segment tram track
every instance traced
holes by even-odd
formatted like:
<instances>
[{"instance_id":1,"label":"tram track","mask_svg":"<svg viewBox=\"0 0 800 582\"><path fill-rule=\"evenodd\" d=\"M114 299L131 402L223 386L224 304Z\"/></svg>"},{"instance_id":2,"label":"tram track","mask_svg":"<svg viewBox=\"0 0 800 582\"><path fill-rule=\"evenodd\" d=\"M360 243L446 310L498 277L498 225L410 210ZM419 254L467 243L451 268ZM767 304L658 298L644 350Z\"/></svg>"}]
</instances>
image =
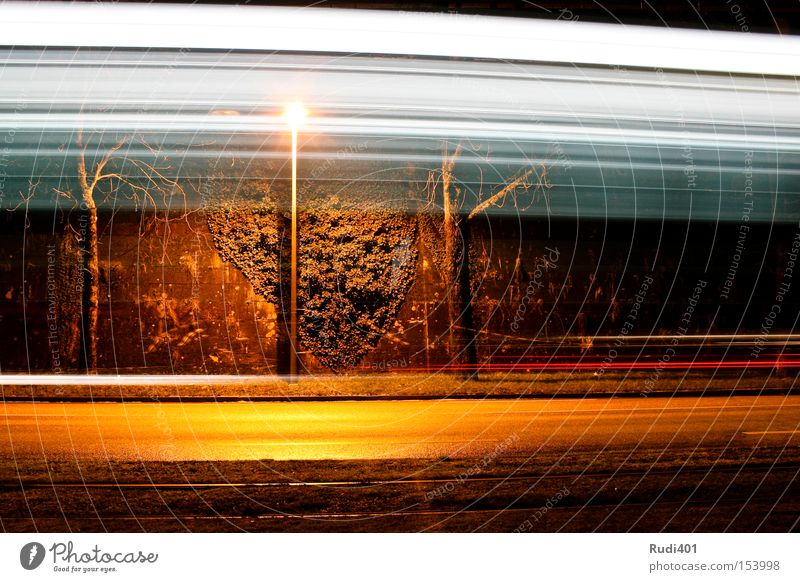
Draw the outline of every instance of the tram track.
<instances>
[{"instance_id":1,"label":"tram track","mask_svg":"<svg viewBox=\"0 0 800 582\"><path fill-rule=\"evenodd\" d=\"M177 482L95 482L34 480L30 481L0 481L0 491L9 490L44 488L117 489L168 489L173 490L226 489L250 489L292 487L332 487L351 488L392 485L426 485L445 484L459 479L459 474L450 477L415 479L368 479L325 481L297 481ZM794 472L800 474L800 466L793 463L779 464L762 463L749 465L697 468L687 468L607 471L607 472L544 474L539 473L519 475L491 476L470 476L459 481L464 482L496 483L553 480L563 481L571 477L591 479L658 476L739 474L745 472L760 471L773 473L778 472Z\"/></svg>"}]
</instances>

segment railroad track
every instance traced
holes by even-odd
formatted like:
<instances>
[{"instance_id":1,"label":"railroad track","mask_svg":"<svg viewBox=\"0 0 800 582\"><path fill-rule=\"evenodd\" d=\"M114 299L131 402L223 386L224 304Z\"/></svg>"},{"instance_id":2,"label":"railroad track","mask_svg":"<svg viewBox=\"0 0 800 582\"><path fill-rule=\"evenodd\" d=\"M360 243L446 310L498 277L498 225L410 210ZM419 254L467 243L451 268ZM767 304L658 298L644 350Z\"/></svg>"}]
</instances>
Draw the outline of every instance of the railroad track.
<instances>
[{"instance_id":1,"label":"railroad track","mask_svg":"<svg viewBox=\"0 0 800 582\"><path fill-rule=\"evenodd\" d=\"M133 482L111 481L101 482L26 480L18 481L0 481L0 490L15 490L27 488L48 488L145 489L180 489L187 490L228 488L232 489L290 487L333 487L352 488L393 485L427 485L444 484L455 481L464 482L492 482L501 483L510 482L558 480L562 482L570 478L602 479L607 478L690 475L735 474L757 471L767 473L794 471L800 476L800 466L791 463L781 464L760 463L740 466L693 468L658 469L549 474L533 474L498 476L470 476L464 479L459 479L459 475L437 478L413 479L378 479L323 481L266 481L248 482L244 481L230 482Z\"/></svg>"},{"instance_id":2,"label":"railroad track","mask_svg":"<svg viewBox=\"0 0 800 582\"><path fill-rule=\"evenodd\" d=\"M0 521L0 528L9 531L61 531L74 528L81 531L325 531L422 531L439 529L512 531L528 520L539 523L533 529L555 531L563 529L624 531L648 515L646 522L661 528L706 526L706 519L716 520L720 532L735 523L737 529L792 531L800 503L800 465L768 462L743 465L662 468L556 474L477 475L460 480L455 475L426 478L318 480L306 481L223 481L201 480L190 482L98 482L29 480L0 482L0 503L11 502ZM536 519L561 487L571 491L545 510L546 519ZM454 485L446 494L433 495L450 483Z\"/></svg>"},{"instance_id":3,"label":"railroad track","mask_svg":"<svg viewBox=\"0 0 800 582\"><path fill-rule=\"evenodd\" d=\"M800 522L797 518L796 499L757 501L747 497L738 496L724 499L704 498L670 501L641 501L621 503L597 502L558 505L546 511L547 521L541 521L536 517L545 507L530 504L488 508L469 507L453 509L405 509L393 511L287 512L234 513L154 515L115 515L66 512L57 516L3 517L0 521L0 530L11 532L35 531L42 532L80 531L84 532L249 531L297 531L301 532L330 531L420 532L441 530L510 532L522 527L522 531L556 532L561 531L634 531L638 523L646 523L646 531L729 531L800 531ZM743 506L748 506L747 519L751 525L735 526ZM652 515L660 515L661 525L654 525ZM525 527L527 520L535 525Z\"/></svg>"}]
</instances>

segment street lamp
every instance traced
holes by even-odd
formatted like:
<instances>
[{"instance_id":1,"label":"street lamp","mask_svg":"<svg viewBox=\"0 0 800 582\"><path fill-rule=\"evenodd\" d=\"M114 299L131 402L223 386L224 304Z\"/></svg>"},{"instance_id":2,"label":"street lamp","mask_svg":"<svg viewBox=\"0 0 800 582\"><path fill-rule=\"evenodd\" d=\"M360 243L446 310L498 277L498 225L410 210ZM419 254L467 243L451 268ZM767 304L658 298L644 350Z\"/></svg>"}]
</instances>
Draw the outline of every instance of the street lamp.
<instances>
[{"instance_id":1,"label":"street lamp","mask_svg":"<svg viewBox=\"0 0 800 582\"><path fill-rule=\"evenodd\" d=\"M307 116L307 110L298 101L287 105L284 111L284 118L290 126L291 132L292 151L291 184L292 193L291 204L291 265L290 288L290 325L289 334L290 348L289 385L296 386L298 381L298 364L297 305L297 275L298 271L297 258L297 143L298 128Z\"/></svg>"}]
</instances>

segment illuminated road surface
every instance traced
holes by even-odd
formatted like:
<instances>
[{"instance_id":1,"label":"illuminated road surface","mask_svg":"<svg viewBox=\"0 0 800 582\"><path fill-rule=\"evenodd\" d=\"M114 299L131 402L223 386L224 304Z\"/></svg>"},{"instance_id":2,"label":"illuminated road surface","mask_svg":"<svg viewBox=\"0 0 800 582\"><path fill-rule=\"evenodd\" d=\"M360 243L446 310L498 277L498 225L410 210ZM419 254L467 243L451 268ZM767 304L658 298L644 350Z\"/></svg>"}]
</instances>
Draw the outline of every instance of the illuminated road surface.
<instances>
[{"instance_id":1,"label":"illuminated road surface","mask_svg":"<svg viewBox=\"0 0 800 582\"><path fill-rule=\"evenodd\" d=\"M145 460L330 459L480 457L501 449L504 454L533 455L538 451L624 449L673 447L740 446L800 444L800 397L767 396L761 397L733 397L512 401L494 400L262 403L139 403L59 404L6 403L0 409L0 458L28 459L92 459Z\"/></svg>"}]
</instances>

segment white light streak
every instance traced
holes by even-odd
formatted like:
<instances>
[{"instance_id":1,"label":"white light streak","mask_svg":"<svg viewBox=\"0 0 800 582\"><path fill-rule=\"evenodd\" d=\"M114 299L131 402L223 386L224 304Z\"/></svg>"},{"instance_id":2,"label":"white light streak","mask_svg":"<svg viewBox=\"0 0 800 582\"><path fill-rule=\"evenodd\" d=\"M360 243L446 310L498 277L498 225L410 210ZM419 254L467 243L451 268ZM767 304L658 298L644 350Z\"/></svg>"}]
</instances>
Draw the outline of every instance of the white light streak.
<instances>
[{"instance_id":1,"label":"white light streak","mask_svg":"<svg viewBox=\"0 0 800 582\"><path fill-rule=\"evenodd\" d=\"M256 384L276 380L278 376L239 375L101 375L37 374L1 374L0 379L0 385L8 386L12 385L83 386L138 386L142 385L155 386L194 385L249 384Z\"/></svg>"},{"instance_id":2,"label":"white light streak","mask_svg":"<svg viewBox=\"0 0 800 582\"><path fill-rule=\"evenodd\" d=\"M3 44L15 46L135 47L315 52L469 57L473 58L599 64L793 76L800 74L800 38L747 34L524 19L304 8L141 5L108 5L10 2L0 5L0 31Z\"/></svg>"}]
</instances>

